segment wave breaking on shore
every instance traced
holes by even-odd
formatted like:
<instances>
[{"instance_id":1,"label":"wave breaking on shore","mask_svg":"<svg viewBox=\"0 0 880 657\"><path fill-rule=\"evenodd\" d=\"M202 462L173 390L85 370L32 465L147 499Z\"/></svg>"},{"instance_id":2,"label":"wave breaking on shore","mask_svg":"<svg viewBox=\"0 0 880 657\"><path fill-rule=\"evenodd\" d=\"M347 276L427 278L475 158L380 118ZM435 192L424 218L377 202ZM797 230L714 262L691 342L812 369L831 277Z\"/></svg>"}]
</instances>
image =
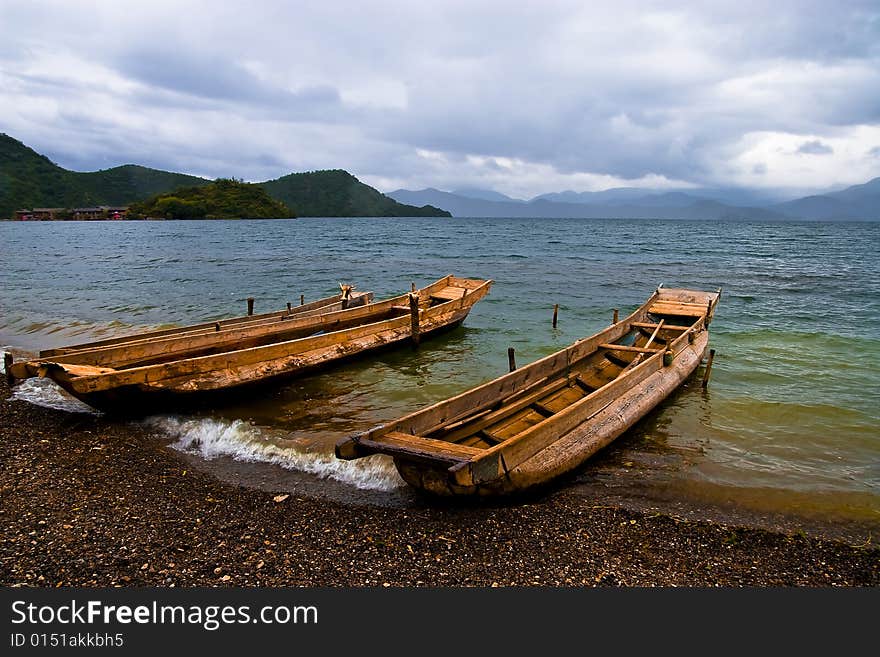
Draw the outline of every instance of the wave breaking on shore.
<instances>
[{"instance_id":1,"label":"wave breaking on shore","mask_svg":"<svg viewBox=\"0 0 880 657\"><path fill-rule=\"evenodd\" d=\"M12 388L12 398L36 405L71 413L88 414L100 416L102 413L69 395L49 379L39 378L31 378L20 382Z\"/></svg>"},{"instance_id":2,"label":"wave breaking on shore","mask_svg":"<svg viewBox=\"0 0 880 657\"><path fill-rule=\"evenodd\" d=\"M260 428L240 420L230 421L202 418L185 419L173 416L153 416L143 421L143 425L175 438L172 448L211 460L220 457L229 457L239 461L271 463L286 469L304 472L323 478L328 478L365 490L390 491L405 485L388 457L374 456L352 462L339 460L332 454L299 450L292 446L283 446L276 443Z\"/></svg>"}]
</instances>

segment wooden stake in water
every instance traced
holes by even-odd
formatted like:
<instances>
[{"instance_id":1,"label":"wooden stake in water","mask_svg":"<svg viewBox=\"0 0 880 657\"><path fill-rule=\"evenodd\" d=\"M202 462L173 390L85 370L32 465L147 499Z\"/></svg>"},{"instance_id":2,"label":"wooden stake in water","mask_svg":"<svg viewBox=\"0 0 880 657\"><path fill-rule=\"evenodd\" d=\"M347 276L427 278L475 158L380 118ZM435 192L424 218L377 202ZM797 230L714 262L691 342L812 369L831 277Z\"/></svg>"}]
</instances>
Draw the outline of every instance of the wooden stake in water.
<instances>
[{"instance_id":1,"label":"wooden stake in water","mask_svg":"<svg viewBox=\"0 0 880 657\"><path fill-rule=\"evenodd\" d=\"M12 354L8 352L4 352L4 368L7 381L11 386L14 382L14 377L11 371L12 365L13 367L14 358Z\"/></svg>"},{"instance_id":2,"label":"wooden stake in water","mask_svg":"<svg viewBox=\"0 0 880 657\"><path fill-rule=\"evenodd\" d=\"M300 305L304 305L304 294L301 294L300 299Z\"/></svg>"},{"instance_id":3,"label":"wooden stake in water","mask_svg":"<svg viewBox=\"0 0 880 657\"><path fill-rule=\"evenodd\" d=\"M253 297L249 297L248 299L247 297L247 306L248 310L247 313L249 316L254 314L254 304L255 300Z\"/></svg>"},{"instance_id":4,"label":"wooden stake in water","mask_svg":"<svg viewBox=\"0 0 880 657\"><path fill-rule=\"evenodd\" d=\"M613 319L612 323L614 324L618 323L619 319L619 309L615 308L613 310Z\"/></svg>"},{"instance_id":5,"label":"wooden stake in water","mask_svg":"<svg viewBox=\"0 0 880 657\"><path fill-rule=\"evenodd\" d=\"M291 302L287 302L287 310L289 314L292 310L292 306Z\"/></svg>"},{"instance_id":6,"label":"wooden stake in water","mask_svg":"<svg viewBox=\"0 0 880 657\"><path fill-rule=\"evenodd\" d=\"M558 310L559 307L558 304L555 304L553 313L552 326L554 329L557 328Z\"/></svg>"},{"instance_id":7,"label":"wooden stake in water","mask_svg":"<svg viewBox=\"0 0 880 657\"><path fill-rule=\"evenodd\" d=\"M702 383L702 388L707 388L709 382L712 365L714 359L715 353L715 349L710 349L709 355L705 369L703 378Z\"/></svg>"},{"instance_id":8,"label":"wooden stake in water","mask_svg":"<svg viewBox=\"0 0 880 657\"><path fill-rule=\"evenodd\" d=\"M509 371L512 372L517 369L516 368L515 355L515 351L513 347L508 347L508 351Z\"/></svg>"},{"instance_id":9,"label":"wooden stake in water","mask_svg":"<svg viewBox=\"0 0 880 657\"><path fill-rule=\"evenodd\" d=\"M215 332L219 332L221 329L221 327L220 322L215 322L214 329L215 327Z\"/></svg>"},{"instance_id":10,"label":"wooden stake in water","mask_svg":"<svg viewBox=\"0 0 880 657\"><path fill-rule=\"evenodd\" d=\"M409 297L410 312L411 318L411 337L414 348L419 345L420 336L419 333L420 329L419 322L419 294L410 294Z\"/></svg>"}]
</instances>

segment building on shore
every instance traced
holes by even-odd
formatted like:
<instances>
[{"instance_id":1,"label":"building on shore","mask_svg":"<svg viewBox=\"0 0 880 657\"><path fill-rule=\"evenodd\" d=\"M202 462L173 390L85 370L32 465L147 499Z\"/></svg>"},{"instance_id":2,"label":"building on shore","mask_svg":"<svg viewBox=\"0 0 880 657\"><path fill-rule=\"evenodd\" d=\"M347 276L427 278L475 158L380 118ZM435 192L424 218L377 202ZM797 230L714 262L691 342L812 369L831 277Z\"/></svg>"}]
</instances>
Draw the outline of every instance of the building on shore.
<instances>
[{"instance_id":1,"label":"building on shore","mask_svg":"<svg viewBox=\"0 0 880 657\"><path fill-rule=\"evenodd\" d=\"M15 219L25 221L37 221L56 220L61 218L65 211L65 208L33 208L19 210L15 212Z\"/></svg>"},{"instance_id":2,"label":"building on shore","mask_svg":"<svg viewBox=\"0 0 880 657\"><path fill-rule=\"evenodd\" d=\"M106 216L103 208L99 207L81 207L72 209L72 219L77 220L98 220L106 218Z\"/></svg>"},{"instance_id":3,"label":"building on shore","mask_svg":"<svg viewBox=\"0 0 880 657\"><path fill-rule=\"evenodd\" d=\"M128 206L94 206L96 207L64 208L37 208L16 210L14 220L27 221L72 220L121 220L126 218L128 211Z\"/></svg>"}]
</instances>

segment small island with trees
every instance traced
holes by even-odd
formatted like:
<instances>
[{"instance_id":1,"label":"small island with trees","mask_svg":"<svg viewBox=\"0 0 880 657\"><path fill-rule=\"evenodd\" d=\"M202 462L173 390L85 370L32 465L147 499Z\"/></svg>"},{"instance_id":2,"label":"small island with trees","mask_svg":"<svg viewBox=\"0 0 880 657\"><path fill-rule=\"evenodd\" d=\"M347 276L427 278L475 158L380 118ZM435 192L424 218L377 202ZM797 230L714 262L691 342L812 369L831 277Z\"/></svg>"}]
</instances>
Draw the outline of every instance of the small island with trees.
<instances>
[{"instance_id":1,"label":"small island with trees","mask_svg":"<svg viewBox=\"0 0 880 657\"><path fill-rule=\"evenodd\" d=\"M179 188L173 191L156 195L144 201L133 203L128 209L128 218L135 219L235 219L241 218L256 219L291 218L297 215L285 203L273 199L261 186L233 179L221 178L207 185Z\"/></svg>"}]
</instances>

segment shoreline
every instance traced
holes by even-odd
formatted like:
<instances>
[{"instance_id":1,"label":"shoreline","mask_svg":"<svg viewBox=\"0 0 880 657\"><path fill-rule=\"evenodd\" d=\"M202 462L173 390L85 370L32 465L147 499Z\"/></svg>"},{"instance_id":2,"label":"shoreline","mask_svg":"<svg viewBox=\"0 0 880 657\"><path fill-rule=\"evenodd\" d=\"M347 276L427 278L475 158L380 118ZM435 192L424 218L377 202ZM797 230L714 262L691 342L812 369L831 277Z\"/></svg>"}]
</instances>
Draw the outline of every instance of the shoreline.
<instances>
[{"instance_id":1,"label":"shoreline","mask_svg":"<svg viewBox=\"0 0 880 657\"><path fill-rule=\"evenodd\" d=\"M838 539L768 529L714 519L710 508L662 509L619 496L575 494L565 489L526 499L440 506L418 496L398 505L379 505L367 499L356 504L314 496L313 491L285 492L269 477L262 486L245 487L222 480L143 428L99 417L70 414L12 399L5 380L0 383L0 451L4 465L0 478L0 584L7 586L235 586L684 586L689 587L880 586L880 549L869 535L861 546Z\"/></svg>"}]
</instances>

